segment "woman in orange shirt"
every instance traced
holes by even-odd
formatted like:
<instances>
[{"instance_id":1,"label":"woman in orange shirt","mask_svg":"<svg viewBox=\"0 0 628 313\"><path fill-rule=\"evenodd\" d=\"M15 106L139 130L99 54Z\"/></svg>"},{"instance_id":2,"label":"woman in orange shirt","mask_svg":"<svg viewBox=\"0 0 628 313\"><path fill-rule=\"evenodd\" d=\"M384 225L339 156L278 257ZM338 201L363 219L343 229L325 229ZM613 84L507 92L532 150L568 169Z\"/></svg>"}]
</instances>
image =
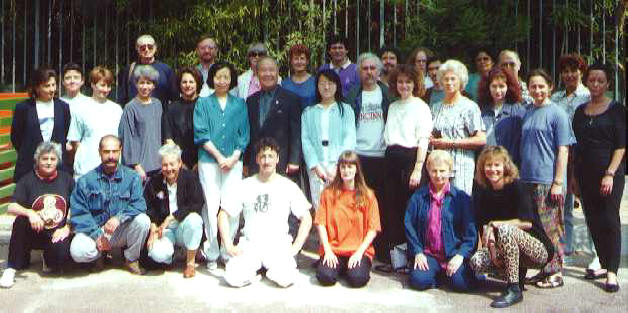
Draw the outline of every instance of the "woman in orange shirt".
<instances>
[{"instance_id":1,"label":"woman in orange shirt","mask_svg":"<svg viewBox=\"0 0 628 313\"><path fill-rule=\"evenodd\" d=\"M319 234L321 245L319 251L321 258L317 271L317 278L321 285L328 286L334 285L340 275L345 275L350 286L356 288L365 286L370 278L370 270L374 253L372 242L376 235L381 229L377 201L373 192L366 184L357 154L352 151L344 151L340 156L338 161L337 172L333 181L323 192L321 196L319 209L316 213L315 221Z\"/></svg>"}]
</instances>

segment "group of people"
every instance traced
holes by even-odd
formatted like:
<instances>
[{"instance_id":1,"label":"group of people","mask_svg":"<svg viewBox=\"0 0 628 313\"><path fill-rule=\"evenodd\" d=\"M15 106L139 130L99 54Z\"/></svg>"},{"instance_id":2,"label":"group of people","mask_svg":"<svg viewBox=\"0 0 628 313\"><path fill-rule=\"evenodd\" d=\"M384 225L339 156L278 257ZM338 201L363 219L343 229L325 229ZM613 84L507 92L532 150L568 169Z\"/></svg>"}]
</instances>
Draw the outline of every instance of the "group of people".
<instances>
[{"instance_id":1,"label":"group of people","mask_svg":"<svg viewBox=\"0 0 628 313\"><path fill-rule=\"evenodd\" d=\"M501 271L507 283L506 291L490 305L502 308L521 301L524 281L542 288L562 287L563 258L574 251L571 242L573 198L579 195L599 261L587 270L587 279L606 277L605 291L618 291L617 271L620 257L619 207L624 185L625 107L606 96L612 76L609 66L597 63L590 66L577 54L562 55L558 66L566 90L553 93L555 84L543 69L532 70L525 82L519 76L521 63L516 51L504 50L496 56L488 49L479 49L474 56L477 73L470 74L464 64L456 59L442 60L427 48L414 49L404 65L399 50L391 48L361 54L354 64L348 57L348 43L341 37L331 37L327 47L331 62L309 74L310 50L300 43L289 48L290 75L282 79L278 65L262 43L251 44L247 53L250 69L238 76L234 66L217 60L217 40L205 35L197 41L198 65L173 71L154 57L158 47L152 35L141 35L136 42L138 59L118 74L119 105L108 99L115 76L100 65L90 72L91 98L80 93L85 80L79 66L65 65L61 78L67 96L56 99L56 72L45 68L36 70L29 88L30 99L15 107L10 139L18 153L14 179L18 184L8 212L15 214L8 266L0 280L1 287L13 286L15 271L28 267L31 249L44 248L44 270L62 270L76 263L91 263L93 269L101 269L111 248L124 247L125 266L134 274L144 274L144 267L174 263L177 245L185 251L184 277L194 277L197 257L204 259L210 271L225 263L225 282L238 288L258 279L258 269L266 269L265 276L284 288L293 284L297 273L296 259L314 223L320 244L316 278L323 285L333 285L342 275L353 288L367 285L375 258L379 261L376 271L408 271L410 286L422 290L448 284L457 291L472 290L483 272ZM541 269L536 276L526 277L527 268Z\"/></svg>"}]
</instances>

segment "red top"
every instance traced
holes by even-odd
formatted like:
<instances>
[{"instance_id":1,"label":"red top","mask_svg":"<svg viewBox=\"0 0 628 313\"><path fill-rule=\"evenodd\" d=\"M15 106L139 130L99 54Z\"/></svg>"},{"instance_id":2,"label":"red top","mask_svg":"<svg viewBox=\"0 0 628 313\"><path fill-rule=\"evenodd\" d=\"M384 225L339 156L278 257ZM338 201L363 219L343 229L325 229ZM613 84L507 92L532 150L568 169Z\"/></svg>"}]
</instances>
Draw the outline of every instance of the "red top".
<instances>
[{"instance_id":1,"label":"red top","mask_svg":"<svg viewBox=\"0 0 628 313\"><path fill-rule=\"evenodd\" d=\"M377 232L381 231L379 212L377 201L373 193L369 191L364 200L365 205L361 207L356 207L356 191L344 190L339 193L330 189L325 189L321 196L320 205L316 213L314 223L318 225L325 226L328 236L328 240L333 252L339 256L350 256L357 250L364 240L368 231L373 230ZM364 253L372 260L374 253L372 243ZM324 251L322 244L319 249L319 254L323 257Z\"/></svg>"}]
</instances>

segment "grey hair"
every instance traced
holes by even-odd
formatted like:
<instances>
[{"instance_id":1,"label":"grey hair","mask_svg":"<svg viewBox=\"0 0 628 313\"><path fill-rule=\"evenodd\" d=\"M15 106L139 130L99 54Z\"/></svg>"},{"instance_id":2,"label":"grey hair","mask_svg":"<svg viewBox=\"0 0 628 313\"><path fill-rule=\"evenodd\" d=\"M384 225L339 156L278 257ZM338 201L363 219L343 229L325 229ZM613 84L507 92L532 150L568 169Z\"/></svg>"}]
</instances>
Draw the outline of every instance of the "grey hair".
<instances>
[{"instance_id":1,"label":"grey hair","mask_svg":"<svg viewBox=\"0 0 628 313\"><path fill-rule=\"evenodd\" d=\"M136 41L136 46L140 45L140 42L145 42L148 44L152 44L156 46L156 42L153 36L149 34L144 34L140 36L139 36Z\"/></svg>"},{"instance_id":2,"label":"grey hair","mask_svg":"<svg viewBox=\"0 0 628 313\"><path fill-rule=\"evenodd\" d=\"M181 160L181 156L182 152L181 148L177 145L172 143L167 143L160 147L159 151L158 152L162 159L167 156L173 156L177 158L179 160Z\"/></svg>"},{"instance_id":3,"label":"grey hair","mask_svg":"<svg viewBox=\"0 0 628 313\"><path fill-rule=\"evenodd\" d=\"M437 74L437 80L440 82L444 74L450 71L454 73L461 81L461 90L464 90L468 82L468 71L465 65L461 62L457 60L453 59L449 59L439 67Z\"/></svg>"},{"instance_id":4,"label":"grey hair","mask_svg":"<svg viewBox=\"0 0 628 313\"><path fill-rule=\"evenodd\" d=\"M518 66L522 65L521 64L521 61L519 56L518 53L512 50L502 50L499 54L498 58L498 62L502 59L500 58L507 56L505 55L509 55L512 56L515 60Z\"/></svg>"},{"instance_id":5,"label":"grey hair","mask_svg":"<svg viewBox=\"0 0 628 313\"><path fill-rule=\"evenodd\" d=\"M432 163L437 162L444 162L449 168L451 173L452 170L453 172L453 159L450 153L444 150L433 150L428 156L426 162L426 166L428 169L430 168Z\"/></svg>"},{"instance_id":6,"label":"grey hair","mask_svg":"<svg viewBox=\"0 0 628 313\"><path fill-rule=\"evenodd\" d=\"M276 60L273 58L269 56L265 56L258 60L257 64L256 65L256 70L259 71L259 68L261 64L266 62L270 62L276 66L278 72L279 68L279 66Z\"/></svg>"},{"instance_id":7,"label":"grey hair","mask_svg":"<svg viewBox=\"0 0 628 313\"><path fill-rule=\"evenodd\" d=\"M137 65L134 70L133 73L133 80L136 85L140 78L146 78L153 82L156 85L159 78L159 73L153 66L149 65Z\"/></svg>"},{"instance_id":8,"label":"grey hair","mask_svg":"<svg viewBox=\"0 0 628 313\"><path fill-rule=\"evenodd\" d=\"M266 54L268 54L268 52L267 48L264 43L258 42L256 43L254 43L250 44L247 50L247 56L252 52L263 52Z\"/></svg>"},{"instance_id":9,"label":"grey hair","mask_svg":"<svg viewBox=\"0 0 628 313\"><path fill-rule=\"evenodd\" d=\"M62 154L61 149L61 145L57 143L53 142L44 141L39 144L36 149L34 153L34 157L35 165L37 165L40 157L44 154L54 152L59 162L61 160L61 156Z\"/></svg>"},{"instance_id":10,"label":"grey hair","mask_svg":"<svg viewBox=\"0 0 628 313\"><path fill-rule=\"evenodd\" d=\"M383 69L383 64L381 60L378 56L373 53L369 52L365 52L365 53L360 54L357 60L357 64L358 70L360 69L363 62L367 60L374 60L377 69L380 74Z\"/></svg>"}]
</instances>

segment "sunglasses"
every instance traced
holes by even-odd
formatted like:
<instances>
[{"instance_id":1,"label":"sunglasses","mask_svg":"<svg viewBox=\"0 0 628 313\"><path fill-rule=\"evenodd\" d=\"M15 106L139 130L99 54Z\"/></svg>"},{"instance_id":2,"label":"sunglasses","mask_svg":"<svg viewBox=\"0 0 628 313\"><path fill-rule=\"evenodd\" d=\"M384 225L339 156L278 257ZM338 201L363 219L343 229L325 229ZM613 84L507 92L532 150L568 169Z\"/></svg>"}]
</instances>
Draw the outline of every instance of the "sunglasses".
<instances>
[{"instance_id":1,"label":"sunglasses","mask_svg":"<svg viewBox=\"0 0 628 313\"><path fill-rule=\"evenodd\" d=\"M153 50L155 46L152 44L141 44L143 45L138 45L138 49L141 51L149 50Z\"/></svg>"}]
</instances>

